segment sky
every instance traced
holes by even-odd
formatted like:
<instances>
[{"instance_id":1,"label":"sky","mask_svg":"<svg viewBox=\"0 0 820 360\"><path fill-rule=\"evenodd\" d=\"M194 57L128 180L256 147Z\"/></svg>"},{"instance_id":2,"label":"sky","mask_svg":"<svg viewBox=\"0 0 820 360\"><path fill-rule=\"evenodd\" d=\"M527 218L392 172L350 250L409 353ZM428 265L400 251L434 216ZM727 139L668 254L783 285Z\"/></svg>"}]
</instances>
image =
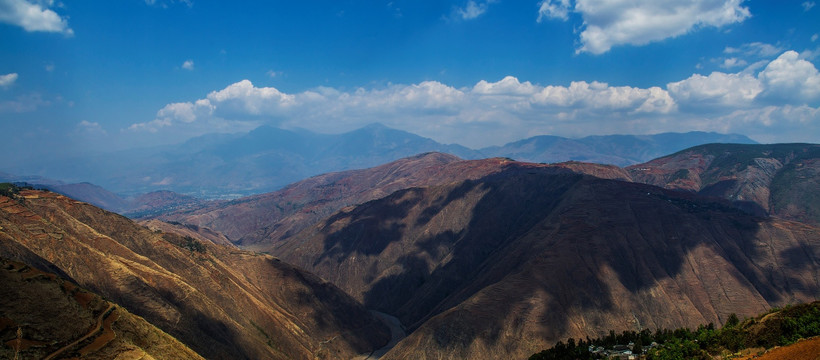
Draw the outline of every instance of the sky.
<instances>
[{"instance_id":1,"label":"sky","mask_svg":"<svg viewBox=\"0 0 820 360\"><path fill-rule=\"evenodd\" d=\"M820 1L693 0L685 1L630 0L280 1L118 0L0 0L0 125L6 135L0 149L21 159L179 143L202 134L246 132L260 125L338 134L376 122L440 141L478 148L545 134L572 137L592 135L701 131L744 134L759 142L820 142Z\"/></svg>"}]
</instances>

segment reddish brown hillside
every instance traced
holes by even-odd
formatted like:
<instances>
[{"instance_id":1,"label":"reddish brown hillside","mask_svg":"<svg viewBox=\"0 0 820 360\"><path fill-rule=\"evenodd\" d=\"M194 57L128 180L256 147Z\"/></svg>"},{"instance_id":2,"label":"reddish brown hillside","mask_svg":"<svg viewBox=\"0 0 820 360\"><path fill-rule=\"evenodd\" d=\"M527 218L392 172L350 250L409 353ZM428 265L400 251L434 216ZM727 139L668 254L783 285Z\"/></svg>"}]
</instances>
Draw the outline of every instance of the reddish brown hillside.
<instances>
[{"instance_id":1,"label":"reddish brown hillside","mask_svg":"<svg viewBox=\"0 0 820 360\"><path fill-rule=\"evenodd\" d=\"M137 223L150 229L156 231L160 231L168 233L174 233L182 236L186 236L209 241L215 244L226 246L232 248L237 248L227 237L222 234L209 229L189 224L185 225L178 223L172 223L160 221L160 220L153 219L138 221Z\"/></svg>"},{"instance_id":2,"label":"reddish brown hillside","mask_svg":"<svg viewBox=\"0 0 820 360\"><path fill-rule=\"evenodd\" d=\"M159 217L160 219L206 227L222 232L235 242L247 249L267 251L278 241L289 237L346 206L358 204L383 197L401 189L445 184L483 177L500 171L510 164L517 163L508 159L500 158L465 161L451 155L439 153L429 153L403 159L373 168L320 175L291 185L279 191L226 202L215 203L198 210L177 212ZM520 165L535 168L555 166L607 178L628 179L630 174L614 166L569 162L554 165L534 164Z\"/></svg>"},{"instance_id":3,"label":"reddish brown hillside","mask_svg":"<svg viewBox=\"0 0 820 360\"><path fill-rule=\"evenodd\" d=\"M775 215L820 226L820 144L782 144L760 145L722 144L709 144L696 147L642 164L626 168L635 181L673 189L695 192L703 195L719 197L734 201L747 211Z\"/></svg>"},{"instance_id":4,"label":"reddish brown hillside","mask_svg":"<svg viewBox=\"0 0 820 360\"><path fill-rule=\"evenodd\" d=\"M83 286L124 307L172 335L205 357L212 359L312 359L316 357L344 359L380 347L390 339L387 329L358 304L331 284L271 257L219 246L192 238L149 230L123 217L53 193L34 191L23 191L13 198L0 196L0 256L22 260L39 258L62 271Z\"/></svg>"},{"instance_id":5,"label":"reddish brown hillside","mask_svg":"<svg viewBox=\"0 0 820 360\"><path fill-rule=\"evenodd\" d=\"M54 274L36 269L22 263L0 258L0 359L40 359L80 357L84 359L176 359L185 360L202 358L178 341L142 319Z\"/></svg>"},{"instance_id":6,"label":"reddish brown hillside","mask_svg":"<svg viewBox=\"0 0 820 360\"><path fill-rule=\"evenodd\" d=\"M343 210L275 247L274 253L337 284L367 306L398 316L413 332L386 355L388 359L463 358L484 359L523 358L566 337L599 337L607 330L690 327L709 322L722 323L730 313L752 315L786 303L811 301L820 296L820 261L820 229L798 223L750 216L728 204L646 185L595 178L552 167L537 167L512 163L498 172L479 179L438 186L401 190L386 197Z\"/></svg>"}]
</instances>

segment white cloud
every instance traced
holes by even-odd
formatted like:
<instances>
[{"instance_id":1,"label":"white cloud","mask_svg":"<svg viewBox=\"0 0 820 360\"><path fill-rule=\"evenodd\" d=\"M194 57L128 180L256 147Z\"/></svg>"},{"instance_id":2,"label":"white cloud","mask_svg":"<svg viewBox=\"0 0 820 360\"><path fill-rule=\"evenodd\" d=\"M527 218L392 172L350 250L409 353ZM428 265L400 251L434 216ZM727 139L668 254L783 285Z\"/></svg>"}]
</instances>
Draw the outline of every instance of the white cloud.
<instances>
[{"instance_id":1,"label":"white cloud","mask_svg":"<svg viewBox=\"0 0 820 360\"><path fill-rule=\"evenodd\" d=\"M280 71L268 70L266 73L269 77L274 78L282 75L282 72Z\"/></svg>"},{"instance_id":2,"label":"white cloud","mask_svg":"<svg viewBox=\"0 0 820 360\"><path fill-rule=\"evenodd\" d=\"M570 0L542 0L539 4L538 16L537 21L542 22L546 18L551 18L563 20L568 20L568 15L571 9Z\"/></svg>"},{"instance_id":3,"label":"white cloud","mask_svg":"<svg viewBox=\"0 0 820 360\"><path fill-rule=\"evenodd\" d=\"M804 11L808 11L812 9L815 5L815 2L813 1L806 1L802 3L802 5L804 9Z\"/></svg>"},{"instance_id":4,"label":"white cloud","mask_svg":"<svg viewBox=\"0 0 820 360\"><path fill-rule=\"evenodd\" d=\"M41 31L44 32L56 32L65 34L67 36L73 36L73 31L68 25L67 20L62 17L48 7L53 5L53 1L39 1L34 3L24 0L0 0L0 22L2 22L21 27L29 32Z\"/></svg>"},{"instance_id":5,"label":"white cloud","mask_svg":"<svg viewBox=\"0 0 820 360\"><path fill-rule=\"evenodd\" d=\"M16 81L18 77L18 73L8 73L10 74L0 75L0 87L2 87L6 88L10 86Z\"/></svg>"},{"instance_id":6,"label":"white cloud","mask_svg":"<svg viewBox=\"0 0 820 360\"><path fill-rule=\"evenodd\" d=\"M476 2L475 0L469 0L466 5L462 8L456 8L454 12L457 16L463 20L471 20L476 18L480 16L486 12L489 6L489 4L493 2L493 0L489 0Z\"/></svg>"},{"instance_id":7,"label":"white cloud","mask_svg":"<svg viewBox=\"0 0 820 360\"><path fill-rule=\"evenodd\" d=\"M720 106L743 107L748 106L763 90L763 86L758 79L748 74L728 74L720 72L714 72L707 76L694 74L687 79L667 84L667 88L671 95L679 102L696 108L699 107L720 105Z\"/></svg>"},{"instance_id":8,"label":"white cloud","mask_svg":"<svg viewBox=\"0 0 820 360\"><path fill-rule=\"evenodd\" d=\"M591 110L620 111L630 113L650 112L659 113L667 113L675 109L675 103L665 90L655 87L644 89L626 86L612 87L605 83L597 82L588 83L584 81L572 82L569 87L555 86L547 86L533 97L538 104L550 105L569 108L579 108Z\"/></svg>"},{"instance_id":9,"label":"white cloud","mask_svg":"<svg viewBox=\"0 0 820 360\"><path fill-rule=\"evenodd\" d=\"M812 35L810 39L813 42L817 41L820 36L816 33Z\"/></svg>"},{"instance_id":10,"label":"white cloud","mask_svg":"<svg viewBox=\"0 0 820 360\"><path fill-rule=\"evenodd\" d=\"M184 62L181 66L183 69L191 71L194 70L194 64L193 60L189 60L191 59L184 61Z\"/></svg>"},{"instance_id":11,"label":"white cloud","mask_svg":"<svg viewBox=\"0 0 820 360\"><path fill-rule=\"evenodd\" d=\"M766 67L759 75L760 80L766 87L766 95L777 98L778 100L793 101L815 101L820 99L820 74L815 66L810 62L801 58L798 53L790 50L785 52L776 59L767 65Z\"/></svg>"},{"instance_id":12,"label":"white cloud","mask_svg":"<svg viewBox=\"0 0 820 360\"><path fill-rule=\"evenodd\" d=\"M574 0L574 8L568 0L544 0L539 3L539 21L548 18L567 20L569 11L580 13L584 23L580 36L581 47L576 51L602 55L614 46L625 45L642 45L682 35L701 27L720 27L742 21L751 16L748 8L741 6L742 0L697 0L675 1L639 0Z\"/></svg>"},{"instance_id":13,"label":"white cloud","mask_svg":"<svg viewBox=\"0 0 820 360\"><path fill-rule=\"evenodd\" d=\"M198 134L209 132L234 132L264 123L287 128L298 127L325 133L349 131L373 122L416 133L444 143L457 143L476 148L508 142L539 134L578 136L593 134L634 133L640 134L691 130L735 132L758 136L757 140L790 141L789 135L800 133L799 127L816 130L818 126L817 103L820 99L817 70L810 61L798 57L795 52L786 52L774 60L753 64L736 73L716 72L707 75L695 74L662 87L615 86L601 82L574 81L567 85L541 85L509 76L497 81L482 80L469 87L458 88L436 81L426 81L415 84L391 84L384 87L344 90L322 87L295 93L285 93L274 87L258 87L246 79L209 93L199 100L169 104L159 110L152 121L131 125L130 130L154 132L159 136L194 131ZM812 130L805 137L820 143L820 132Z\"/></svg>"}]
</instances>

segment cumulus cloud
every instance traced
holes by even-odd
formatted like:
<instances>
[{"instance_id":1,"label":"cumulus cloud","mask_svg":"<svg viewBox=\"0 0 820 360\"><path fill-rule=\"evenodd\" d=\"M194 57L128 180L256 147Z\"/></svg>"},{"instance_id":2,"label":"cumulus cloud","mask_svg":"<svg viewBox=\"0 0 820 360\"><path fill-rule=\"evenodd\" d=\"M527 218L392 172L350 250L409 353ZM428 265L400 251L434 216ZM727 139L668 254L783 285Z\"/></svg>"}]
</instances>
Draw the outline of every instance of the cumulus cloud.
<instances>
[{"instance_id":1,"label":"cumulus cloud","mask_svg":"<svg viewBox=\"0 0 820 360\"><path fill-rule=\"evenodd\" d=\"M580 34L581 47L576 51L602 54L619 45L643 45L653 42L682 35L701 27L720 27L743 21L751 15L748 8L741 6L742 0L692 0L675 2L650 0L574 0L574 7L569 0L544 0L539 3L539 21L548 18L567 20L569 11L579 13L583 19L583 29Z\"/></svg>"},{"instance_id":2,"label":"cumulus cloud","mask_svg":"<svg viewBox=\"0 0 820 360\"><path fill-rule=\"evenodd\" d=\"M8 73L10 74L0 75L0 87L6 88L10 86L16 81L18 77L18 73Z\"/></svg>"},{"instance_id":3,"label":"cumulus cloud","mask_svg":"<svg viewBox=\"0 0 820 360\"><path fill-rule=\"evenodd\" d=\"M184 61L185 62L181 65L182 69L188 70L190 71L194 70L194 64L193 60L189 60L191 59Z\"/></svg>"},{"instance_id":4,"label":"cumulus cloud","mask_svg":"<svg viewBox=\"0 0 820 360\"><path fill-rule=\"evenodd\" d=\"M719 72L714 72L707 76L695 74L684 80L667 84L667 89L677 101L691 106L695 108L716 105L734 107L741 107L748 106L763 90L763 84L756 78L748 74L730 74Z\"/></svg>"},{"instance_id":5,"label":"cumulus cloud","mask_svg":"<svg viewBox=\"0 0 820 360\"><path fill-rule=\"evenodd\" d=\"M338 132L349 131L373 122L416 133L446 143L456 143L478 148L542 134L569 136L620 133L648 133L697 130L745 133L762 141L769 139L789 140L785 136L800 132L798 128L814 129L818 127L817 103L820 99L820 78L814 65L790 50L752 71L745 69L739 72L713 72L707 75L695 74L662 87L616 86L596 81L575 81L565 85L541 85L509 76L496 81L480 80L472 86L459 88L436 81L426 81L415 84L392 84L379 88L343 90L324 87L288 94L274 87L258 87L248 80L236 82L194 101L169 104L159 110L153 120L131 126L129 130L167 133L178 128L195 128L201 132L234 132L264 123L287 128L299 127L320 132ZM820 132L814 131L814 142Z\"/></svg>"},{"instance_id":6,"label":"cumulus cloud","mask_svg":"<svg viewBox=\"0 0 820 360\"><path fill-rule=\"evenodd\" d=\"M543 105L591 110L620 111L633 114L645 112L658 113L667 113L675 109L675 102L665 91L657 87L646 89L625 86L613 87L605 83L580 81L571 83L569 87L555 86L546 86L534 96L534 102Z\"/></svg>"},{"instance_id":7,"label":"cumulus cloud","mask_svg":"<svg viewBox=\"0 0 820 360\"><path fill-rule=\"evenodd\" d=\"M820 99L820 74L815 66L810 62L801 58L797 52L789 50L785 52L776 59L767 65L766 67L759 75L760 80L766 87L766 95L774 97L780 100L795 100L810 101Z\"/></svg>"},{"instance_id":8,"label":"cumulus cloud","mask_svg":"<svg viewBox=\"0 0 820 360\"><path fill-rule=\"evenodd\" d=\"M41 1L31 2L24 0L0 0L0 22L22 27L25 31L32 32L38 31L45 32L53 32L62 33L68 36L73 36L73 30L69 27L68 22L49 7L53 6L53 1Z\"/></svg>"},{"instance_id":9,"label":"cumulus cloud","mask_svg":"<svg viewBox=\"0 0 820 360\"><path fill-rule=\"evenodd\" d=\"M816 5L814 1L806 1L802 3L802 5L804 9L804 11L808 11L810 10Z\"/></svg>"}]
</instances>

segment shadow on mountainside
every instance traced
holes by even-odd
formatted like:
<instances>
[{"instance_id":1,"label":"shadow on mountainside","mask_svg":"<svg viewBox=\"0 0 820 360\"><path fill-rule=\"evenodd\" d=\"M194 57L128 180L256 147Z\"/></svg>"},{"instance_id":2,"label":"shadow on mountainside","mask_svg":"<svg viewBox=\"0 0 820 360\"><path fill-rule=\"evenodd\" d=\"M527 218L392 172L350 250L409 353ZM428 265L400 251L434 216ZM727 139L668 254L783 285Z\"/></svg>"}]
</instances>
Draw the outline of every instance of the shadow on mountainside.
<instances>
[{"instance_id":1,"label":"shadow on mountainside","mask_svg":"<svg viewBox=\"0 0 820 360\"><path fill-rule=\"evenodd\" d=\"M526 169L511 167L500 173L448 187L404 190L333 216L325 222L324 252L312 264L335 261L340 265L354 256L370 257L369 269L363 277L363 301L367 307L398 316L413 331L429 320L440 348L465 347L480 337L493 344L499 341L503 329L512 317L537 315L543 337L558 340L580 325L571 323L573 314L590 312L588 328L609 328L611 319L602 314L622 307L621 300L614 295L624 288L632 299L645 299L638 326L675 324L692 308L709 321L725 321L723 309L710 309L709 291L718 291L723 284L714 284L713 277L730 277L745 288L733 290L759 295L766 305L791 301L794 294L814 297L820 290L816 279L803 279L794 272L799 269L818 268L815 245L798 239L779 252L771 246L783 234L759 234L764 227L766 232L790 231L769 224L772 220L751 216L725 201L699 198L691 194L674 192L647 185L600 179L553 169ZM673 285L680 295L692 299L689 305L665 304L647 297L647 291L658 283L688 276L695 271L698 283ZM692 258L704 248L720 259ZM452 224L459 217L468 217L467 226L454 230ZM532 306L531 298L541 297L544 303ZM466 201L472 208L461 207L452 204ZM655 320L650 317L665 314L668 318ZM462 302L477 295L469 305Z\"/></svg>"}]
</instances>

